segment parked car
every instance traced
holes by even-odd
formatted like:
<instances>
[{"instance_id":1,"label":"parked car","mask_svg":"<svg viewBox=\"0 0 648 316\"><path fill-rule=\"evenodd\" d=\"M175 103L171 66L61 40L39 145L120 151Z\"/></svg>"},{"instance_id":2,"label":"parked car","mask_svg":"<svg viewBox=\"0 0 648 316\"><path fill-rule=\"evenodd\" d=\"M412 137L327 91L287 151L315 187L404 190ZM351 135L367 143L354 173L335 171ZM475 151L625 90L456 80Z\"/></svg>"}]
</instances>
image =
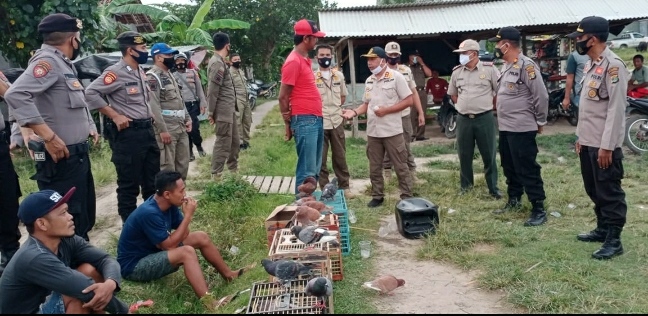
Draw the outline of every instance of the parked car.
<instances>
[{"instance_id":1,"label":"parked car","mask_svg":"<svg viewBox=\"0 0 648 316\"><path fill-rule=\"evenodd\" d=\"M478 56L481 61L493 61L494 59L494 55L489 53L488 51L483 50L479 50L479 54Z\"/></svg>"},{"instance_id":2,"label":"parked car","mask_svg":"<svg viewBox=\"0 0 648 316\"><path fill-rule=\"evenodd\" d=\"M635 48L639 46L641 42L648 42L648 37L647 37L640 33L632 32L627 32L621 34L617 37L606 42L609 48L619 48L623 49L628 48Z\"/></svg>"}]
</instances>

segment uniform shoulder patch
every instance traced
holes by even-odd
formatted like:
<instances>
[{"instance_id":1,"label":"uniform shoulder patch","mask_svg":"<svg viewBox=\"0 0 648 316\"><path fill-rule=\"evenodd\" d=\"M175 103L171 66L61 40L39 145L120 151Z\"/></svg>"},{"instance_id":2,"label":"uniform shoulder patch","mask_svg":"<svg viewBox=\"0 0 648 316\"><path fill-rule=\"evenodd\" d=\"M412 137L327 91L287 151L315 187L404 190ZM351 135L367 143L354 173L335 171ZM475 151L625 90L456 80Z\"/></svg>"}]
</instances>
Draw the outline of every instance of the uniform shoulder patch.
<instances>
[{"instance_id":1,"label":"uniform shoulder patch","mask_svg":"<svg viewBox=\"0 0 648 316\"><path fill-rule=\"evenodd\" d=\"M37 62L33 69L33 74L35 78L40 78L45 76L52 70L52 66L46 61L42 60Z\"/></svg>"},{"instance_id":2,"label":"uniform shoulder patch","mask_svg":"<svg viewBox=\"0 0 648 316\"><path fill-rule=\"evenodd\" d=\"M526 71L530 80L534 80L536 77L536 75L534 65L529 65L525 67L525 71Z\"/></svg>"},{"instance_id":3,"label":"uniform shoulder patch","mask_svg":"<svg viewBox=\"0 0 648 316\"><path fill-rule=\"evenodd\" d=\"M150 90L155 91L158 89L158 81L155 77L151 75L147 75L147 82L150 89Z\"/></svg>"},{"instance_id":4,"label":"uniform shoulder patch","mask_svg":"<svg viewBox=\"0 0 648 316\"><path fill-rule=\"evenodd\" d=\"M110 71L104 76L104 83L105 85L109 85L113 83L117 78L117 76L114 72Z\"/></svg>"},{"instance_id":5,"label":"uniform shoulder patch","mask_svg":"<svg viewBox=\"0 0 648 316\"><path fill-rule=\"evenodd\" d=\"M609 67L608 70L608 74L610 77L611 83L617 83L619 80L619 67L615 67Z\"/></svg>"}]
</instances>

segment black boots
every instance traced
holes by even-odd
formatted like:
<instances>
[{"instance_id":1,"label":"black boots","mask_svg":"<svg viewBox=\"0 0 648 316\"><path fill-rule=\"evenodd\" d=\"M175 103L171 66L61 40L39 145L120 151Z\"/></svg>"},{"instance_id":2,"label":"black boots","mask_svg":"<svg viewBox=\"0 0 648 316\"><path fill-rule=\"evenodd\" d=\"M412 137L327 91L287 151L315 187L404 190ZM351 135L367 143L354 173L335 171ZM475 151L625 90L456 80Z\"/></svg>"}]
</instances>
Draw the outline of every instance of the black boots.
<instances>
[{"instance_id":1,"label":"black boots","mask_svg":"<svg viewBox=\"0 0 648 316\"><path fill-rule=\"evenodd\" d=\"M495 210L492 213L497 215L512 211L519 210L521 207L520 197L509 197L508 201L503 208Z\"/></svg>"},{"instance_id":2,"label":"black boots","mask_svg":"<svg viewBox=\"0 0 648 316\"><path fill-rule=\"evenodd\" d=\"M544 224L547 220L547 214L544 207L544 201L537 201L532 203L533 207L529 218L524 224L524 226L538 226Z\"/></svg>"},{"instance_id":3,"label":"black boots","mask_svg":"<svg viewBox=\"0 0 648 316\"><path fill-rule=\"evenodd\" d=\"M2 276L2 274L7 265L16 252L17 250L16 248L15 250L1 251L0 254L0 276Z\"/></svg>"},{"instance_id":4,"label":"black boots","mask_svg":"<svg viewBox=\"0 0 648 316\"><path fill-rule=\"evenodd\" d=\"M373 208L377 207L383 204L384 200L384 198L376 199L378 198L373 198L367 205L368 207Z\"/></svg>"},{"instance_id":5,"label":"black boots","mask_svg":"<svg viewBox=\"0 0 648 316\"><path fill-rule=\"evenodd\" d=\"M577 240L585 242L604 242L606 238L608 231L607 227L601 224L602 223L597 223L597 227L593 230L588 233L582 233L577 235Z\"/></svg>"},{"instance_id":6,"label":"black boots","mask_svg":"<svg viewBox=\"0 0 648 316\"><path fill-rule=\"evenodd\" d=\"M605 240L601 248L593 253L592 257L599 260L604 259L610 259L615 256L623 254L623 249L620 238L620 235L622 231L622 227L616 226L608 226L607 233Z\"/></svg>"}]
</instances>

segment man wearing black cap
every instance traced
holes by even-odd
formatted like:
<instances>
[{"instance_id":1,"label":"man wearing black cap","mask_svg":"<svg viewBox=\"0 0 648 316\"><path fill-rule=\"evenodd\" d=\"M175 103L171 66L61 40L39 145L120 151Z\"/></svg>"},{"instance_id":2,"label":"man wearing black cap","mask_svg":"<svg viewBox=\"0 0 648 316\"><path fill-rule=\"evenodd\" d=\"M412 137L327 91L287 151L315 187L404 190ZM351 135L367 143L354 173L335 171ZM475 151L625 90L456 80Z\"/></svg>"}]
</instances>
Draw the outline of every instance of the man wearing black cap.
<instances>
[{"instance_id":1,"label":"man wearing black cap","mask_svg":"<svg viewBox=\"0 0 648 316\"><path fill-rule=\"evenodd\" d=\"M218 179L224 170L226 163L230 172L237 172L238 168L238 161L240 146L240 138L236 113L239 109L237 105L236 94L232 76L229 67L226 63L225 58L229 56L231 46L228 34L222 32L218 32L213 35L213 42L216 53L210 59L207 70L209 82L207 87L208 119L213 126L217 121L215 128L215 133L216 137L212 154L211 168L212 178Z\"/></svg>"},{"instance_id":2,"label":"man wearing black cap","mask_svg":"<svg viewBox=\"0 0 648 316\"><path fill-rule=\"evenodd\" d=\"M142 197L144 201L154 193L154 181L155 175L160 169L160 152L155 136L152 120L154 116L149 106L149 96L145 72L140 65L146 63L148 59L148 52L146 48L146 40L139 33L128 31L116 36L123 57L119 62L105 69L103 73L86 88L86 101L90 109L97 109L107 117L105 126L106 135L112 150L112 158L117 174L117 186L118 212L124 223L131 212L137 207L136 202L141 189Z\"/></svg>"},{"instance_id":3,"label":"man wearing black cap","mask_svg":"<svg viewBox=\"0 0 648 316\"><path fill-rule=\"evenodd\" d=\"M192 130L188 133L189 139L189 147L190 161L194 161L195 157L193 153L193 145L196 145L200 157L207 156L202 146L203 140L200 133L200 122L198 116L205 113L206 109L206 99L198 71L188 67L189 60L186 54L180 53L174 57L176 71L172 73L180 85L182 90L181 94L186 107L192 120Z\"/></svg>"},{"instance_id":4,"label":"man wearing black cap","mask_svg":"<svg viewBox=\"0 0 648 316\"><path fill-rule=\"evenodd\" d=\"M56 314L73 313L71 314L104 312L124 314L128 313L128 306L115 297L115 293L120 291L121 271L118 262L104 251L91 245L79 236L75 236L75 226L67 204L77 189L73 187L63 196L52 190L44 190L30 194L22 202L18 211L19 218L24 223L29 234L29 238L17 252L7 267L5 273L0 279L0 314L26 314L31 313Z\"/></svg>"},{"instance_id":5,"label":"man wearing black cap","mask_svg":"<svg viewBox=\"0 0 648 316\"><path fill-rule=\"evenodd\" d=\"M628 75L624 62L605 45L609 34L609 22L601 17L591 16L583 19L575 31L567 36L576 39L576 51L582 55L588 55L590 59L584 69L583 84L579 107L579 120L576 131L577 136L576 151L580 158L582 176L586 193L595 204L594 209L597 220L597 227L589 233L579 234L576 239L587 242L603 242L602 247L593 253L592 257L598 259L608 259L623 253L620 235L626 222L627 206L621 183L624 174L622 161L623 155L621 147L624 141L626 96L628 81Z\"/></svg>"},{"instance_id":6,"label":"man wearing black cap","mask_svg":"<svg viewBox=\"0 0 648 316\"><path fill-rule=\"evenodd\" d=\"M15 118L21 127L27 127L34 131L35 136L23 135L35 139L34 146L36 165L36 175L31 178L37 181L40 190L49 189L65 193L72 187L78 187L77 192L70 202L69 212L74 215L76 233L88 241L87 233L94 227L96 211L95 189L88 152L89 148L88 135L93 136L95 144L99 141L96 127L90 115L85 101L84 88L77 76L76 69L71 61L79 56L81 47L80 32L82 25L81 21L61 13L47 15L38 26L38 30L42 35L44 43L33 55L26 70L14 83L6 93L5 98Z\"/></svg>"},{"instance_id":7,"label":"man wearing black cap","mask_svg":"<svg viewBox=\"0 0 648 316\"><path fill-rule=\"evenodd\" d=\"M356 109L343 111L343 116L348 119L367 113L367 156L369 161L370 177L372 188L372 200L368 203L367 207L378 207L384 203L383 159L387 153L398 178L401 199L412 197L412 177L407 165L408 153L403 137L403 125L400 113L414 103L411 89L403 75L397 70L389 68L387 64L388 56L383 48L377 46L370 49L368 53L360 56L367 58L368 67L373 74L365 81L365 92L363 96L363 104Z\"/></svg>"},{"instance_id":8,"label":"man wearing black cap","mask_svg":"<svg viewBox=\"0 0 648 316\"><path fill-rule=\"evenodd\" d=\"M519 46L520 32L511 26L500 29L497 35L488 41L496 42L495 57L504 60L503 70L499 80L496 104L499 133L499 147L503 171L507 181L508 201L504 207L493 212L499 214L521 207L521 196L525 191L532 205L531 215L524 225L529 226L543 225L547 220L544 204L545 196L541 174L541 167L536 161L538 150L536 139L537 134L541 133L546 121L548 106L548 93L545 86L538 66L529 58L523 55Z\"/></svg>"}]
</instances>

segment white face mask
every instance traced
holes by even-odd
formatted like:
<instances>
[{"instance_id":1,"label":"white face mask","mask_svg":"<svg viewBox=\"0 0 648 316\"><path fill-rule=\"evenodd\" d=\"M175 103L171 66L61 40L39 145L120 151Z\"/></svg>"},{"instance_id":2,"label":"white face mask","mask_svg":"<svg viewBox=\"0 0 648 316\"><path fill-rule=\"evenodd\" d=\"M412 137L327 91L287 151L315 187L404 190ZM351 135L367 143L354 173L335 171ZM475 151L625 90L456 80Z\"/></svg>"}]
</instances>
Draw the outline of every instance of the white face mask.
<instances>
[{"instance_id":1,"label":"white face mask","mask_svg":"<svg viewBox=\"0 0 648 316\"><path fill-rule=\"evenodd\" d=\"M371 69L372 74L376 75L380 73L383 69L384 66L381 66L379 63L379 66L375 68L372 71ZM382 63L382 61L385 61L383 60L381 60L381 65Z\"/></svg>"},{"instance_id":2,"label":"white face mask","mask_svg":"<svg viewBox=\"0 0 648 316\"><path fill-rule=\"evenodd\" d=\"M459 61L461 65L466 65L471 59L469 55L467 55L461 54L459 57Z\"/></svg>"}]
</instances>

